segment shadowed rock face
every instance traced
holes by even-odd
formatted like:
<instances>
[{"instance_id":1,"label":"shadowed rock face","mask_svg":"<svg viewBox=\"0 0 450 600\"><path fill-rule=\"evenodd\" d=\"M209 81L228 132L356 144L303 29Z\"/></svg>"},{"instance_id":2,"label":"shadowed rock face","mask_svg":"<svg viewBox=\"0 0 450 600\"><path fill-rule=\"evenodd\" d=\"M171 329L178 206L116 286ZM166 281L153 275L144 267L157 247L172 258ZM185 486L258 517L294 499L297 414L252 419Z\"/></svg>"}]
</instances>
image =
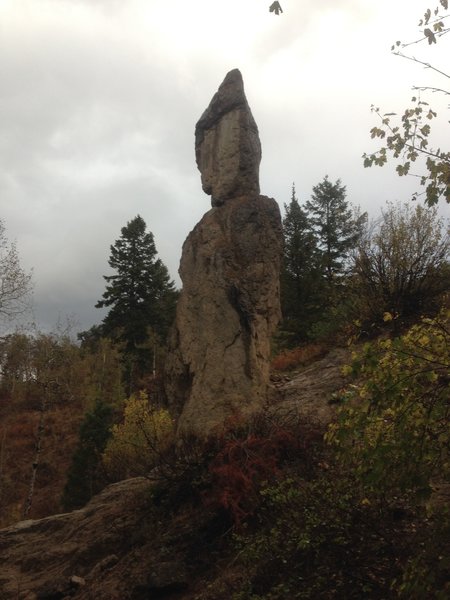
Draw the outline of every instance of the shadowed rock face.
<instances>
[{"instance_id":1,"label":"shadowed rock face","mask_svg":"<svg viewBox=\"0 0 450 600\"><path fill-rule=\"evenodd\" d=\"M195 146L197 166L200 170L203 190L212 197L212 206L219 206L229 199L247 195L259 195L259 167L261 159L261 147L257 127L246 99L241 73L236 69L229 72L197 124L195 132Z\"/></svg>"},{"instance_id":2,"label":"shadowed rock face","mask_svg":"<svg viewBox=\"0 0 450 600\"><path fill-rule=\"evenodd\" d=\"M178 304L166 367L166 391L168 400L180 416L178 425L180 433L204 436L221 429L228 419L236 416L245 417L258 411L266 399L269 379L270 339L280 319L279 277L282 248L281 218L277 202L259 194L258 172L261 153L258 132L243 92L242 78L238 70L229 73L197 125L196 134L196 152L204 190L212 194L213 208L205 214L185 241L179 270L183 285Z\"/></svg>"}]
</instances>

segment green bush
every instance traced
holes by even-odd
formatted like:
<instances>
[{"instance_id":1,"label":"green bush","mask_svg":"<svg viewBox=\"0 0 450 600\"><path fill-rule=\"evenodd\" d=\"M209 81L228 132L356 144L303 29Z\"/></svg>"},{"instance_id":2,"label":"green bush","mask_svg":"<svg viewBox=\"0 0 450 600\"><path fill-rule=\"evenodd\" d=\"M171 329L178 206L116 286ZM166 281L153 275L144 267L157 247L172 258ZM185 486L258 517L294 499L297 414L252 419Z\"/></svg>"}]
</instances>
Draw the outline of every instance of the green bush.
<instances>
[{"instance_id":1,"label":"green bush","mask_svg":"<svg viewBox=\"0 0 450 600\"><path fill-rule=\"evenodd\" d=\"M401 494L428 496L434 478L448 483L450 476L450 332L448 326L450 311L444 310L434 319L425 318L401 337L393 339L384 339L365 345L362 354L354 357L353 365L346 370L363 380L353 388L348 400L341 409L339 421L331 426L326 438L335 445L345 461L354 468L364 485L386 497Z\"/></svg>"},{"instance_id":2,"label":"green bush","mask_svg":"<svg viewBox=\"0 0 450 600\"><path fill-rule=\"evenodd\" d=\"M239 552L239 559L250 572L250 584L247 589L237 591L232 600L255 600L259 598L282 600L289 598L309 599L324 598L336 599L385 598L390 597L390 583L400 573L395 558L403 552L404 538L393 534L396 524L390 519L381 519L381 507L361 496L352 476L344 471L330 468L310 480L302 480L296 477L288 479L262 491L263 504L259 514L259 527L251 533L237 537L236 541Z\"/></svg>"},{"instance_id":3,"label":"green bush","mask_svg":"<svg viewBox=\"0 0 450 600\"><path fill-rule=\"evenodd\" d=\"M450 524L448 496L437 502L438 497L433 488L450 489L450 331L449 327L450 311L445 309L434 319L424 318L399 338L379 340L372 344L366 344L347 371L356 377L356 383L349 388L337 422L330 426L326 439L337 449L340 459L355 475L359 487L365 495L394 512L400 510L414 516L413 540L410 550L402 565L402 572L392 583L392 597L442 600L450 595Z\"/></svg>"}]
</instances>

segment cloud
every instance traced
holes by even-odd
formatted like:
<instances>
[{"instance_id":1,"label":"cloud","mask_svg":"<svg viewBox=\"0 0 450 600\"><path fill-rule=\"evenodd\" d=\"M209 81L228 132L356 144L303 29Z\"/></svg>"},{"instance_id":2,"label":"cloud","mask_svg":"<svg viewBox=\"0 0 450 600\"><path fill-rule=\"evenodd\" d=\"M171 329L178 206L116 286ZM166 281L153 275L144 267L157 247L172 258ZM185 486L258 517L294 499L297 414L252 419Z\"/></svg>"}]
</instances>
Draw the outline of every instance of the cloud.
<instances>
[{"instance_id":1,"label":"cloud","mask_svg":"<svg viewBox=\"0 0 450 600\"><path fill-rule=\"evenodd\" d=\"M401 181L387 168L382 173L383 185L378 184L381 172L362 169L361 153L370 148L368 131L373 122L369 104L382 102L388 110L403 107L410 94L414 65L397 65L388 52L401 10L413 13L419 1L394 5L386 0L369 4L361 0L283 1L284 15L271 16L261 0L214 2L203 0L157 2L153 0L18 0L0 3L2 34L0 41L0 117L3 125L0 134L0 208L10 237L17 239L24 266L35 268L37 316L45 327L54 324L58 315L78 313L83 329L102 317L93 307L103 291L109 248L127 222L140 213L153 233L159 253L175 279L183 240L211 203L202 191L194 157L194 126L228 70L238 66L243 72L248 99L260 130L263 147L261 190L282 203L289 201L291 183L295 180L299 197L307 199L312 187L327 173L347 185L350 200L374 211L386 198L406 197L417 183Z\"/></svg>"}]
</instances>

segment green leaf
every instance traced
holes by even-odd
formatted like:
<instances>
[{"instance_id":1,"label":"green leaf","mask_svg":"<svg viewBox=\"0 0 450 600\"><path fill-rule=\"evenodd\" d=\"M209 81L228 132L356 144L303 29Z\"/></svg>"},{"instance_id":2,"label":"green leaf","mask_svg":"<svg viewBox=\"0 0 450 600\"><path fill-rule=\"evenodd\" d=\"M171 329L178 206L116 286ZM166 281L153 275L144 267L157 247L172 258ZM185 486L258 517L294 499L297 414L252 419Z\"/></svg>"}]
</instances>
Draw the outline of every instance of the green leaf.
<instances>
[{"instance_id":1,"label":"green leaf","mask_svg":"<svg viewBox=\"0 0 450 600\"><path fill-rule=\"evenodd\" d=\"M428 40L429 45L433 44L434 42L436 45L437 41L435 35L429 28L428 28L424 30L424 34L425 36Z\"/></svg>"},{"instance_id":2,"label":"green leaf","mask_svg":"<svg viewBox=\"0 0 450 600\"><path fill-rule=\"evenodd\" d=\"M400 177L408 174L410 167L410 162L407 162L403 165L398 165L396 168L396 170Z\"/></svg>"}]
</instances>

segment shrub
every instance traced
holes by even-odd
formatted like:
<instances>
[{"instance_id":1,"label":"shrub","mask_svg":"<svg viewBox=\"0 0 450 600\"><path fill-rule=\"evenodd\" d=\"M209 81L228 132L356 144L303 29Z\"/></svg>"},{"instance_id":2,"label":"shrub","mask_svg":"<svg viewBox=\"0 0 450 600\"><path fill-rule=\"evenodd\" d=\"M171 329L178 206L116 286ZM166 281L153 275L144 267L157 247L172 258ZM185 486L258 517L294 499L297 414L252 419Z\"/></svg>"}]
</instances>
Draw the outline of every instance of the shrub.
<instances>
[{"instance_id":1,"label":"shrub","mask_svg":"<svg viewBox=\"0 0 450 600\"><path fill-rule=\"evenodd\" d=\"M317 450L322 444L322 432L313 426L300 423L280 424L273 421L270 415L264 413L254 418L251 423L244 426L235 423L215 442L215 449L208 464L209 479L202 496L206 506L224 512L236 528L240 528L242 524L257 512L261 498L260 492L263 488L273 484L285 477L284 470L290 464L294 464L305 473L309 472L317 456Z\"/></svg>"},{"instance_id":2,"label":"shrub","mask_svg":"<svg viewBox=\"0 0 450 600\"><path fill-rule=\"evenodd\" d=\"M296 475L261 490L261 506L258 513L259 525L249 533L236 536L239 561L245 565L249 574L249 584L246 590L237 591L232 600L283 600L290 598L314 600L320 598L340 600L342 598L358 600L362 598L380 599L390 597L390 583L399 573L398 563L393 558L403 553L404 536L396 540L392 537L393 521L380 519L380 509L378 505L370 503L361 496L351 473L332 467L308 481ZM395 547L398 540L400 547Z\"/></svg>"},{"instance_id":3,"label":"shrub","mask_svg":"<svg viewBox=\"0 0 450 600\"><path fill-rule=\"evenodd\" d=\"M171 444L158 456L157 467L151 477L156 483L153 494L156 502L165 506L168 511L176 511L181 505L191 503L196 506L200 503L218 516L226 527L240 527L253 516L258 509L261 489L283 477L284 468L294 463L305 473L309 473L317 459L318 449L322 447L323 431L313 426L294 422L284 425L275 422L275 417L264 413L247 423L234 418L228 422L223 433L203 440L195 437L186 437Z\"/></svg>"},{"instance_id":4,"label":"shrub","mask_svg":"<svg viewBox=\"0 0 450 600\"><path fill-rule=\"evenodd\" d=\"M408 204L400 205L388 204L379 222L372 226L360 240L354 256L354 266L356 291L359 298L360 309L368 320L380 320L385 311L401 316L416 315L425 310L429 310L431 302L449 288L450 282L447 263L450 247L450 240L448 232L444 232L442 219L438 218L436 209L416 205L413 210Z\"/></svg>"},{"instance_id":5,"label":"shrub","mask_svg":"<svg viewBox=\"0 0 450 600\"><path fill-rule=\"evenodd\" d=\"M445 309L434 319L424 318L401 337L394 339L384 339L365 346L361 354L355 355L353 365L347 369L360 379L348 393L337 423L330 426L326 439L337 448L341 460L355 473L358 487L369 497L394 511L411 511L418 520L417 533L402 572L393 583L395 597L420 600L426 598L441 600L448 598L450 570L450 517L448 499L430 513L436 501L436 494L430 498L434 487L448 488L450 484L450 336L449 326L450 311Z\"/></svg>"},{"instance_id":6,"label":"shrub","mask_svg":"<svg viewBox=\"0 0 450 600\"><path fill-rule=\"evenodd\" d=\"M450 516L448 508L439 511L421 525L412 554L406 562L402 575L393 584L393 588L400 598L406 600L422 600L423 598L437 600L447 600L450 596Z\"/></svg>"},{"instance_id":7,"label":"shrub","mask_svg":"<svg viewBox=\"0 0 450 600\"><path fill-rule=\"evenodd\" d=\"M448 327L450 312L444 309L436 319L425 318L400 338L379 340L373 344L366 344L361 356L356 356L350 371L356 376L363 377L362 383L352 388L353 401L347 401L341 410L338 424L332 424L326 438L340 450L342 458L354 466L365 485L388 495L399 493L428 494L434 476L444 481L450 481L450 331Z\"/></svg>"},{"instance_id":8,"label":"shrub","mask_svg":"<svg viewBox=\"0 0 450 600\"><path fill-rule=\"evenodd\" d=\"M271 369L278 371L286 371L295 369L323 356L325 354L326 350L324 346L320 344L310 344L289 350L285 350L281 352L275 357L273 359L271 363Z\"/></svg>"},{"instance_id":9,"label":"shrub","mask_svg":"<svg viewBox=\"0 0 450 600\"><path fill-rule=\"evenodd\" d=\"M173 420L166 409L156 409L150 406L146 392L141 392L136 395L132 395L126 402L124 410L123 422L112 426L111 434L102 457L103 463L110 478L116 480L139 475L146 475L155 465L159 457L172 440L173 428Z\"/></svg>"},{"instance_id":10,"label":"shrub","mask_svg":"<svg viewBox=\"0 0 450 600\"><path fill-rule=\"evenodd\" d=\"M281 429L272 433L270 437L263 437L252 434L243 439L227 439L210 464L209 469L212 479L210 488L204 495L205 503L211 507L224 509L230 516L234 525L240 526L242 521L254 513L258 505L259 493L262 486L275 481L279 472L279 465L282 454L295 448L296 442L290 433Z\"/></svg>"}]
</instances>

